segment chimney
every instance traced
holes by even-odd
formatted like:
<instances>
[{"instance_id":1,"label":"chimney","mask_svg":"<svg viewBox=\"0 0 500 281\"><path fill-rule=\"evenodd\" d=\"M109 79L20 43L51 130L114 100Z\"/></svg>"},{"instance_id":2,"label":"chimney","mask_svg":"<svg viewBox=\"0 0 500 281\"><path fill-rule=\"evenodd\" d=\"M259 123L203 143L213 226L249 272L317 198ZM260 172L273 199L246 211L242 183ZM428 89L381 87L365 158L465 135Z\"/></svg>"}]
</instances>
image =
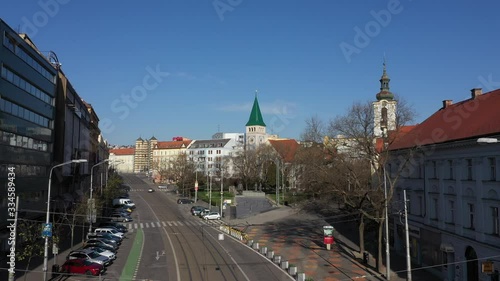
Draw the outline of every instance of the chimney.
<instances>
[{"instance_id":1,"label":"chimney","mask_svg":"<svg viewBox=\"0 0 500 281\"><path fill-rule=\"evenodd\" d=\"M442 108L444 109L450 106L451 104L452 106L452 100L443 100L443 106Z\"/></svg>"},{"instance_id":2,"label":"chimney","mask_svg":"<svg viewBox=\"0 0 500 281\"><path fill-rule=\"evenodd\" d=\"M471 98L473 99L481 95L482 95L482 88L474 88L472 89L471 90Z\"/></svg>"}]
</instances>

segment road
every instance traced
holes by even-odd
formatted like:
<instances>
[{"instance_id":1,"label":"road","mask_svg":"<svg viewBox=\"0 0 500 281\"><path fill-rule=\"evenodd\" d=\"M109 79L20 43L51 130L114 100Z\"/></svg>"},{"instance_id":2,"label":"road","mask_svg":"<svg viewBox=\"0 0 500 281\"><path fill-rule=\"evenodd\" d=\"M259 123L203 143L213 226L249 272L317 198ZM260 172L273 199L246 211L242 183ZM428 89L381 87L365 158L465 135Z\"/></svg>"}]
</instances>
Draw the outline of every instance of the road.
<instances>
[{"instance_id":1,"label":"road","mask_svg":"<svg viewBox=\"0 0 500 281\"><path fill-rule=\"evenodd\" d=\"M270 281L285 280L295 280L268 259L252 250L242 243L218 231L218 227L223 221L204 221L197 217L192 216L189 211L191 205L177 204L175 195L160 191L155 186L155 192L151 193L146 192L151 185L146 179L136 175L124 175L124 182L131 186L130 197L135 202L137 207L133 214L133 222L127 224L130 230L127 238L134 242L127 261L122 272L120 280L167 280L171 281L198 280L248 280Z\"/></svg>"}]
</instances>

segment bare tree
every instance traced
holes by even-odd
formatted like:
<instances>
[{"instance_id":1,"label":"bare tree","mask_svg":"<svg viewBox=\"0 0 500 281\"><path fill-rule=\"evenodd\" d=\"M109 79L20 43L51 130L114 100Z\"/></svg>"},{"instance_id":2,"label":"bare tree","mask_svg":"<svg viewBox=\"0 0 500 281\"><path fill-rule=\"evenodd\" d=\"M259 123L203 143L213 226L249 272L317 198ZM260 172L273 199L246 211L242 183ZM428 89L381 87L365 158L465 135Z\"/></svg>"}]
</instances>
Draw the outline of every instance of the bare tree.
<instances>
[{"instance_id":1,"label":"bare tree","mask_svg":"<svg viewBox=\"0 0 500 281\"><path fill-rule=\"evenodd\" d=\"M342 156L337 158L338 162L336 164L337 169L343 170L349 181L350 191L338 184L346 184L341 181L335 182L335 190L341 194L345 204L350 206L360 214L359 234L360 238L360 249L364 250L364 228L365 218L378 223L378 245L377 266L379 270L382 266L382 247L383 227L385 220L385 206L386 200L390 201L393 193L394 181L389 181L387 195L387 200L384 196L384 167L388 157L386 149L392 139L387 136L382 139L376 137L375 132L373 107L371 102L355 102L349 109L345 115L337 117L328 124L328 133L332 137L332 141ZM397 105L396 119L397 131L389 133L397 134L400 128L408 122L413 120L415 115L414 110L404 101Z\"/></svg>"},{"instance_id":2,"label":"bare tree","mask_svg":"<svg viewBox=\"0 0 500 281\"><path fill-rule=\"evenodd\" d=\"M309 117L311 118L305 120L306 126L300 137L302 141L307 142L321 143L325 134L326 129L324 124L322 120L316 115L314 116Z\"/></svg>"},{"instance_id":3,"label":"bare tree","mask_svg":"<svg viewBox=\"0 0 500 281\"><path fill-rule=\"evenodd\" d=\"M232 161L234 168L235 175L234 176L240 179L243 185L245 190L248 190L249 186L258 183L259 170L257 166L257 159L258 155L256 150L251 150L247 149L239 152L232 157Z\"/></svg>"}]
</instances>

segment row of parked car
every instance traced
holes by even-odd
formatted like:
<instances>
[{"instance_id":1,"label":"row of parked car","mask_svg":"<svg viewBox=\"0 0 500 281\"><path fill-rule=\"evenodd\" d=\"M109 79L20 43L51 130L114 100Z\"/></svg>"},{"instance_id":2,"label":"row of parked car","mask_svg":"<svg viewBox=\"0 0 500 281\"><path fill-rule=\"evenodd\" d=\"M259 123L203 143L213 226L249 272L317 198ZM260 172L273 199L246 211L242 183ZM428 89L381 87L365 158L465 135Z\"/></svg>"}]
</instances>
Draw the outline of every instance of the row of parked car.
<instances>
[{"instance_id":1,"label":"row of parked car","mask_svg":"<svg viewBox=\"0 0 500 281\"><path fill-rule=\"evenodd\" d=\"M192 206L190 210L191 214L195 216L197 216L205 220L220 220L221 218L221 214L220 216L219 212L213 211L205 207L201 206Z\"/></svg>"},{"instance_id":2,"label":"row of parked car","mask_svg":"<svg viewBox=\"0 0 500 281\"><path fill-rule=\"evenodd\" d=\"M92 275L96 276L100 275L106 271L106 267L112 263L117 258L117 251L128 230L125 226L115 222L103 222L91 233L87 233L87 239L82 247L69 253L64 264L60 267L60 272L64 273Z\"/></svg>"},{"instance_id":3,"label":"row of parked car","mask_svg":"<svg viewBox=\"0 0 500 281\"><path fill-rule=\"evenodd\" d=\"M113 200L113 209L109 212L92 232L87 234L87 238L82 247L69 253L64 264L60 268L58 272L74 274L82 274L98 276L102 274L106 271L106 267L112 263L116 259L118 249L128 230L126 226L119 223L124 222L132 221L131 214L136 205L128 197L128 193L124 193L124 195Z\"/></svg>"}]
</instances>

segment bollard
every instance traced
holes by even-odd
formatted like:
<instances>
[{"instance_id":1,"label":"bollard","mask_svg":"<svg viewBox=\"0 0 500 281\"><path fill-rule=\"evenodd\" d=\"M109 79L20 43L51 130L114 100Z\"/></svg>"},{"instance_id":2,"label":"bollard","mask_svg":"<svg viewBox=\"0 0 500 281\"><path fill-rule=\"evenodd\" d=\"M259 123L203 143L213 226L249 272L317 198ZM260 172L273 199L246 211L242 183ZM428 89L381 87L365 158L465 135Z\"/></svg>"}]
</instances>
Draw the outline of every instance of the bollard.
<instances>
[{"instance_id":1,"label":"bollard","mask_svg":"<svg viewBox=\"0 0 500 281\"><path fill-rule=\"evenodd\" d=\"M268 250L267 257L268 258L272 260L274 257L274 251L270 250L269 252Z\"/></svg>"},{"instance_id":2,"label":"bollard","mask_svg":"<svg viewBox=\"0 0 500 281\"><path fill-rule=\"evenodd\" d=\"M297 274L297 281L304 281L306 280L306 276L305 273L301 273L303 272Z\"/></svg>"},{"instance_id":3,"label":"bollard","mask_svg":"<svg viewBox=\"0 0 500 281\"><path fill-rule=\"evenodd\" d=\"M289 268L289 262L287 261L282 261L281 264L281 268L286 270L287 269Z\"/></svg>"},{"instance_id":4,"label":"bollard","mask_svg":"<svg viewBox=\"0 0 500 281\"><path fill-rule=\"evenodd\" d=\"M253 246L253 240L249 240L247 243L248 246L251 247Z\"/></svg>"},{"instance_id":5,"label":"bollard","mask_svg":"<svg viewBox=\"0 0 500 281\"><path fill-rule=\"evenodd\" d=\"M267 255L267 247L262 247L260 253L263 255Z\"/></svg>"},{"instance_id":6,"label":"bollard","mask_svg":"<svg viewBox=\"0 0 500 281\"><path fill-rule=\"evenodd\" d=\"M253 247L255 250L259 250L259 243L257 242L258 243L254 243Z\"/></svg>"},{"instance_id":7,"label":"bollard","mask_svg":"<svg viewBox=\"0 0 500 281\"><path fill-rule=\"evenodd\" d=\"M281 262L281 256L279 255L275 255L274 257L274 261L276 264L280 264Z\"/></svg>"}]
</instances>

